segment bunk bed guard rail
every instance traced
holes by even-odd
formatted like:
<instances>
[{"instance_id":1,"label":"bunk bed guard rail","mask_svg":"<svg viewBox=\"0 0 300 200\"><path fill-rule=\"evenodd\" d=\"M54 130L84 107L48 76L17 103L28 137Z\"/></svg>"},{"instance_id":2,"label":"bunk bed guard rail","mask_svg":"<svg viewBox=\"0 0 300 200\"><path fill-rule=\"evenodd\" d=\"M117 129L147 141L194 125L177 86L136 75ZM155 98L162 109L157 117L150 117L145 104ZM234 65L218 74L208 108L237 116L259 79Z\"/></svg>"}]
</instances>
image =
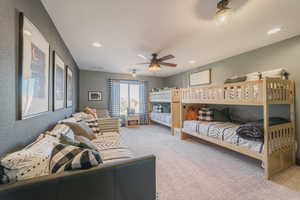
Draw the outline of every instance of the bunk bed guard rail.
<instances>
[{"instance_id":1,"label":"bunk bed guard rail","mask_svg":"<svg viewBox=\"0 0 300 200\"><path fill-rule=\"evenodd\" d=\"M191 88L181 89L182 95L181 103L192 103L215 104L223 104L246 105L262 105L266 102L264 100L266 94L268 104L290 104L293 102L294 94L294 86L293 81L289 80L283 80L275 78L267 78L263 80L251 81L237 83L220 85L207 87ZM265 94L264 90L264 86L267 91Z\"/></svg>"}]
</instances>

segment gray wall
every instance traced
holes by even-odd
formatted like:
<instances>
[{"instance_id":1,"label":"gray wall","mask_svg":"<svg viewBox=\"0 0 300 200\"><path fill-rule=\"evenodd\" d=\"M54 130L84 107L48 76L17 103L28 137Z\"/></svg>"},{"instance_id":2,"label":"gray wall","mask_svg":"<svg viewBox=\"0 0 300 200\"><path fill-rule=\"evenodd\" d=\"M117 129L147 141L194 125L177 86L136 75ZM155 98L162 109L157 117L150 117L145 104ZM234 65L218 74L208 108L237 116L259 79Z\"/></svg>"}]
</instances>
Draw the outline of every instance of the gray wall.
<instances>
[{"instance_id":1,"label":"gray wall","mask_svg":"<svg viewBox=\"0 0 300 200\"><path fill-rule=\"evenodd\" d=\"M64 118L74 112L78 104L78 93L75 88L78 88L78 68L71 55L60 36L49 16L39 0L1 0L0 3L0 95L1 93L0 104L0 155L14 148L19 145L23 145L28 143L32 140L39 134L47 129L59 120ZM18 18L17 15L17 11L23 12L39 29L50 44L51 51L55 50L62 58L67 66L68 64L73 70L75 78L74 89L74 108L66 109L56 112L52 112L33 118L20 121L17 120L16 110L17 106L16 93L17 84L16 80L17 56L17 47L18 43L16 35ZM50 108L52 108L52 97L51 93L53 84L50 84ZM50 60L52 61L52 54ZM52 75L50 81L52 82ZM52 62L50 64L52 67Z\"/></svg>"},{"instance_id":2,"label":"gray wall","mask_svg":"<svg viewBox=\"0 0 300 200\"><path fill-rule=\"evenodd\" d=\"M194 71L211 68L212 70L212 84L222 84L226 78L236 75L241 75L252 72L259 71L264 71L279 68L287 68L290 73L290 79L295 81L296 89L296 102L300 97L300 36L298 36L293 38L268 46L249 52L214 63L200 67L197 69L172 76L165 79L164 86L184 88L189 86L189 73ZM233 107L233 112L236 116L240 113L239 117L251 120L255 118L262 118L262 109L258 107L246 107ZM273 116L288 116L287 106L271 106L270 111ZM300 127L298 126L300 123L300 117L296 117L296 122L298 139L300 145ZM296 115L300 114L300 104L296 104ZM298 154L298 158L300 158L300 151Z\"/></svg>"},{"instance_id":3,"label":"gray wall","mask_svg":"<svg viewBox=\"0 0 300 200\"><path fill-rule=\"evenodd\" d=\"M108 107L108 99L109 95L107 83L107 80L111 78L112 79L116 79L137 80L143 80L148 82L148 85L149 89L160 87L163 87L163 80L162 78L154 77L142 76L138 76L134 79L131 75L123 74L118 74L92 71L80 70L80 98L79 102L80 102L79 106L80 110L84 109L87 106L98 108L107 109ZM88 91L102 91L103 97L103 101L88 101Z\"/></svg>"}]
</instances>

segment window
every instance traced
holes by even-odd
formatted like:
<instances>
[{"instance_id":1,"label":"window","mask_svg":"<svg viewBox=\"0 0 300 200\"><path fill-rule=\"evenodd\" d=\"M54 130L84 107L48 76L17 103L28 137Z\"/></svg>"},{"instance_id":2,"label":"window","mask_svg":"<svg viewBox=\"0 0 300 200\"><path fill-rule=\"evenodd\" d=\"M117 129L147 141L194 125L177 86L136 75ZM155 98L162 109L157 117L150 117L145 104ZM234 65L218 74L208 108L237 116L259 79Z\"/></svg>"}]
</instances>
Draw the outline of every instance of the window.
<instances>
[{"instance_id":1,"label":"window","mask_svg":"<svg viewBox=\"0 0 300 200\"><path fill-rule=\"evenodd\" d=\"M140 93L139 95L140 89L140 85L136 83L120 83L120 114L125 116L129 114L139 114L140 112Z\"/></svg>"},{"instance_id":2,"label":"window","mask_svg":"<svg viewBox=\"0 0 300 200\"><path fill-rule=\"evenodd\" d=\"M148 116L147 109L147 91L146 82L142 81L130 80L121 80L109 79L110 95L110 104L109 108L110 112L113 117L120 117L124 119L129 115L140 115L140 121L146 123L148 119L147 114Z\"/></svg>"}]
</instances>

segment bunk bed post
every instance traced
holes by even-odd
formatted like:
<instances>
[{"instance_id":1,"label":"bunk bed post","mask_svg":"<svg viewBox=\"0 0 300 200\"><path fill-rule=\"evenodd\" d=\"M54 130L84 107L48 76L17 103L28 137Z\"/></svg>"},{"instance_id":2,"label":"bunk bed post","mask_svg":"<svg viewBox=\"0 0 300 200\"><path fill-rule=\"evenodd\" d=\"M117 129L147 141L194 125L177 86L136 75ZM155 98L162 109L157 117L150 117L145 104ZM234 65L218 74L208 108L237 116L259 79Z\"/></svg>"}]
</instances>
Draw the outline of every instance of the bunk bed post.
<instances>
[{"instance_id":1,"label":"bunk bed post","mask_svg":"<svg viewBox=\"0 0 300 200\"><path fill-rule=\"evenodd\" d=\"M293 136L293 140L297 141L295 140L297 139L296 136L295 117L295 95L294 97L295 92L295 88L294 81L290 81L291 98L290 107L290 120L292 124ZM296 148L294 144L292 147L292 151L294 154L294 156L292 158L292 164L295 165L296 163Z\"/></svg>"},{"instance_id":2,"label":"bunk bed post","mask_svg":"<svg viewBox=\"0 0 300 200\"><path fill-rule=\"evenodd\" d=\"M171 128L172 134L173 136L177 136L178 132L178 128L179 130L181 127L181 116L180 112L181 100L181 90L179 89L172 89L171 92L171 115L172 121Z\"/></svg>"},{"instance_id":3,"label":"bunk bed post","mask_svg":"<svg viewBox=\"0 0 300 200\"><path fill-rule=\"evenodd\" d=\"M263 101L264 119L264 156L263 160L264 164L264 169L265 177L266 179L270 179L269 160L270 162L269 157L269 112L268 93L268 80L266 77L263 81Z\"/></svg>"}]
</instances>

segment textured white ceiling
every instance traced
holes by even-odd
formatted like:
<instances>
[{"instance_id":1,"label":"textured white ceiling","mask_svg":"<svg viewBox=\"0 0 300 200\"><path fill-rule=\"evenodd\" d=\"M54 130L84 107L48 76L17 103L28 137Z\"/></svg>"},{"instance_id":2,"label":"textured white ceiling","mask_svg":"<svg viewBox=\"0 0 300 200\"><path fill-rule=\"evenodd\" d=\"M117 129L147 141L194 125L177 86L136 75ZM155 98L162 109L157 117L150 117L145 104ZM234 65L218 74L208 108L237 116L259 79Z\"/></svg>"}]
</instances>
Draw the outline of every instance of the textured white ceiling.
<instances>
[{"instance_id":1,"label":"textured white ceiling","mask_svg":"<svg viewBox=\"0 0 300 200\"><path fill-rule=\"evenodd\" d=\"M299 0L232 0L230 5L234 10L234 14L228 24L216 27L213 18L218 0L86 0L42 0L42 1L75 59L81 69L86 69L122 73L129 73L133 68L137 68L137 73L143 75L168 76L245 52L283 40L291 37L300 34L300 4ZM173 54L177 58L169 61L178 63L178 68L169 68L165 67L159 72L155 74L148 71L146 66L134 64L146 61L136 55L141 54L149 56L154 52L159 52L160 55ZM271 29L279 26L283 28L281 32L270 36L266 33ZM96 41L100 42L104 47L96 48L90 44ZM195 60L196 64L190 64L189 60Z\"/></svg>"}]
</instances>

